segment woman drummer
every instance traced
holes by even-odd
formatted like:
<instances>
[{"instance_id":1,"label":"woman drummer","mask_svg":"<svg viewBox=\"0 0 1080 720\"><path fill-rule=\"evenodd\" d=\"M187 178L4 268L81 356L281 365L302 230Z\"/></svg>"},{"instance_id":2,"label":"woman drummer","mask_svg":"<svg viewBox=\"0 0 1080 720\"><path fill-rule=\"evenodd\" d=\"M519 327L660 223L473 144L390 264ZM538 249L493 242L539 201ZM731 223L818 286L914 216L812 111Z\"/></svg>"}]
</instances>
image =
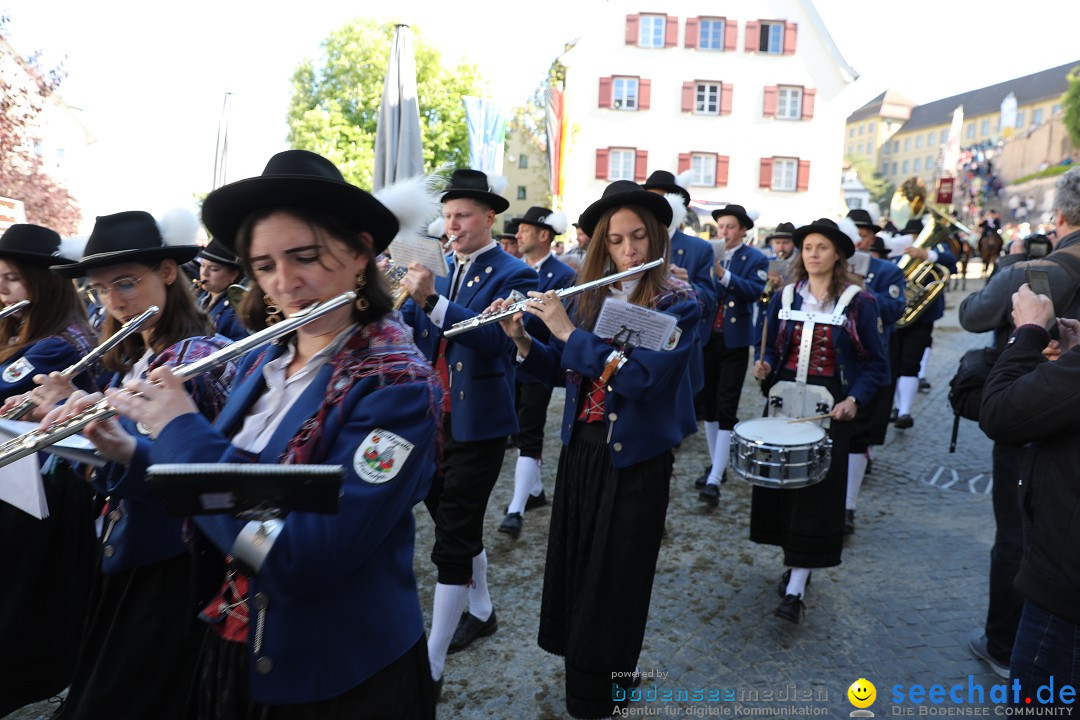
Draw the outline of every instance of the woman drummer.
<instances>
[{"instance_id":1,"label":"woman drummer","mask_svg":"<svg viewBox=\"0 0 1080 720\"><path fill-rule=\"evenodd\" d=\"M203 630L195 621L197 588L193 588L192 559L181 520L166 515L143 481L151 442L144 429L129 421L112 419L91 423L83 432L109 463L95 471L92 484L106 501L101 541L101 571L97 579L85 634L68 697L58 718L177 718L190 682ZM159 225L148 212L132 211L98 217L81 261L52 268L68 278L87 276L92 292L108 313L102 332L109 337L125 322L155 305L161 309L148 323L105 354L104 365L112 374L110 386L141 377L153 369L191 363L225 346L228 341L214 336L205 314L198 309L189 283L181 275L177 264L192 260L200 248L194 244L195 217L188 213L189 224L175 216ZM209 371L188 382L200 412L212 419L222 407L234 372L231 363ZM73 415L101 396L76 393L44 418L43 427Z\"/></svg>"},{"instance_id":2,"label":"woman drummer","mask_svg":"<svg viewBox=\"0 0 1080 720\"><path fill-rule=\"evenodd\" d=\"M565 657L567 711L577 719L610 716L614 706L612 678L623 678L623 690L630 685L641 649L667 506L674 445L696 429L687 365L701 308L690 285L670 276L667 262L630 280L576 296L567 311L554 293L536 294L525 310L543 320L554 336L548 346L526 335L520 314L502 323L522 359L522 369L537 377L566 375L566 401L546 564L538 643L544 650ZM648 192L631 181L616 181L580 216L581 227L592 239L577 280L584 283L667 256L673 207L664 196ZM620 349L591 332L606 299L614 298L677 317L676 342L670 350Z\"/></svg>"},{"instance_id":3,"label":"woman drummer","mask_svg":"<svg viewBox=\"0 0 1080 720\"><path fill-rule=\"evenodd\" d=\"M222 242L214 238L199 252L199 261L200 285L203 291L199 297L199 304L208 314L217 333L233 340L238 340L247 336L249 332L240 321L232 304L233 299L230 295L230 288L234 286L242 290L243 286L239 284L243 277L243 272L239 259Z\"/></svg>"},{"instance_id":4,"label":"woman drummer","mask_svg":"<svg viewBox=\"0 0 1080 720\"><path fill-rule=\"evenodd\" d=\"M233 242L246 271L258 286L245 299L246 321L253 329L353 290L359 296L353 303L299 328L288 342L245 355L229 404L214 427L199 414L169 371L150 374L162 384L130 383L144 398L109 394L119 411L145 424L156 437L153 454L155 462L330 464L346 468L339 513L331 515L293 512L283 519L279 534L259 546L261 560L242 566L231 560L218 597L206 606L201 617L210 624L188 717L203 718L434 718L435 696L413 566L415 528L412 508L425 497L435 471L443 391L435 373L413 344L410 331L400 321L375 259L401 228L420 228L438 206L420 183L387 193L402 202L401 219L375 197L347 183L328 160L307 151L292 150L273 156L262 175L225 186L209 194L203 208L204 223L222 242ZM222 554L254 549L240 538L246 523L223 515L196 517L195 522Z\"/></svg>"},{"instance_id":5,"label":"woman drummer","mask_svg":"<svg viewBox=\"0 0 1080 720\"><path fill-rule=\"evenodd\" d=\"M860 408L866 406L877 389L886 382L886 362L880 335L878 311L872 295L849 283L846 260L854 254L854 240L830 219L821 219L795 230L792 238L799 251L791 267L795 282L774 295L768 309L768 337L763 356L752 370L767 392L776 382L796 380L800 364L809 367L805 383L824 387L833 400L829 433L832 440L831 463L824 481L798 489L753 488L750 537L753 542L782 546L787 569L778 589L782 600L774 614L797 624L805 610L802 598L812 569L837 566L841 559L845 511L847 465L850 437ZM844 316L842 324L814 323L811 343L802 343L805 321L779 319L781 309L785 307L792 311ZM806 358L800 357L800 347L805 345Z\"/></svg>"},{"instance_id":6,"label":"woman drummer","mask_svg":"<svg viewBox=\"0 0 1080 720\"><path fill-rule=\"evenodd\" d=\"M3 648L0 658L0 717L30 702L47 698L68 686L77 650L95 560L92 493L83 483L75 484L57 467L42 478L50 516L39 520L6 503L0 503L0 547L20 549L6 557L0 599L0 636ZM25 309L0 321L0 399L8 399L3 411L18 404L34 386L33 377L72 366L90 351L95 341L73 283L49 270L49 266L63 260L61 238L54 230L31 224L14 224L0 236L0 304L6 307L25 299L31 304ZM93 373L87 370L73 380L83 390L94 389Z\"/></svg>"}]
</instances>

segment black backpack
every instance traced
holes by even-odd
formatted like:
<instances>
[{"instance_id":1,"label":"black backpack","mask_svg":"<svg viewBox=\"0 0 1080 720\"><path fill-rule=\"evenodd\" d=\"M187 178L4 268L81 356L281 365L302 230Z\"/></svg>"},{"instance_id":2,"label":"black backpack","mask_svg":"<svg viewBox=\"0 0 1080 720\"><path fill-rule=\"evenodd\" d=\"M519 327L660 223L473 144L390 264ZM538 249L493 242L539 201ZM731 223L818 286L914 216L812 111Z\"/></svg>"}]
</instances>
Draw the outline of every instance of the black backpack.
<instances>
[{"instance_id":1,"label":"black backpack","mask_svg":"<svg viewBox=\"0 0 1080 720\"><path fill-rule=\"evenodd\" d=\"M954 421L949 453L955 452L960 417L978 422L983 388L988 378L990 372L1000 353L995 347L985 347L967 351L961 358L956 374L950 381L948 400L954 412Z\"/></svg>"}]
</instances>

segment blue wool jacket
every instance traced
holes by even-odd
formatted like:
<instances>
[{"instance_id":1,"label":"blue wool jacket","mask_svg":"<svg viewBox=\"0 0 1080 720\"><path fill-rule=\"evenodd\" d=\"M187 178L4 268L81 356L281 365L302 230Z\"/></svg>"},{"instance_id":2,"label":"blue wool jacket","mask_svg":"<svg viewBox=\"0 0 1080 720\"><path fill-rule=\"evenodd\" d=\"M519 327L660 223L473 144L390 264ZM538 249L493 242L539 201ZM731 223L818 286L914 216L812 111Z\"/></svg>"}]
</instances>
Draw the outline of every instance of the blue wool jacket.
<instances>
[{"instance_id":1,"label":"blue wool jacket","mask_svg":"<svg viewBox=\"0 0 1080 720\"><path fill-rule=\"evenodd\" d=\"M755 304L759 302L768 279L768 259L761 251L744 244L734 250L728 257L726 261L730 278L726 287L718 280L720 310L723 314L724 346L729 349L733 348L748 347L753 344L757 335L753 326L753 311Z\"/></svg>"},{"instance_id":2,"label":"blue wool jacket","mask_svg":"<svg viewBox=\"0 0 1080 720\"><path fill-rule=\"evenodd\" d=\"M688 272L689 280L703 309L696 336L697 347L691 355L690 370L692 387L695 394L701 390L704 385L704 369L703 346L709 339L717 309L717 285L714 267L714 254L711 246L708 242L677 230L671 238L671 255L670 262Z\"/></svg>"}]
</instances>

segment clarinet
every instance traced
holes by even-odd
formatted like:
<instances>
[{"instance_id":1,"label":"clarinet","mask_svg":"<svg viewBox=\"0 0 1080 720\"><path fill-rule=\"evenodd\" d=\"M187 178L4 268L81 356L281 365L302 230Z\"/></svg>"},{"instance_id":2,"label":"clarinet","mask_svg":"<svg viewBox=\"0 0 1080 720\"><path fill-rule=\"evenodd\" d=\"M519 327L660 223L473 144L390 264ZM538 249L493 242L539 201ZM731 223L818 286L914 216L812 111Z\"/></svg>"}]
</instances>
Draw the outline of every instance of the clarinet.
<instances>
[{"instance_id":1,"label":"clarinet","mask_svg":"<svg viewBox=\"0 0 1080 720\"><path fill-rule=\"evenodd\" d=\"M274 340L355 301L357 293L349 291L323 303L311 306L282 321L270 326L259 332L237 341L199 360L173 368L174 375L182 381L186 381ZM109 405L107 399L103 398L78 414L43 429L36 429L0 444L0 467L37 452L79 432L92 422L109 418L119 413Z\"/></svg>"}]
</instances>

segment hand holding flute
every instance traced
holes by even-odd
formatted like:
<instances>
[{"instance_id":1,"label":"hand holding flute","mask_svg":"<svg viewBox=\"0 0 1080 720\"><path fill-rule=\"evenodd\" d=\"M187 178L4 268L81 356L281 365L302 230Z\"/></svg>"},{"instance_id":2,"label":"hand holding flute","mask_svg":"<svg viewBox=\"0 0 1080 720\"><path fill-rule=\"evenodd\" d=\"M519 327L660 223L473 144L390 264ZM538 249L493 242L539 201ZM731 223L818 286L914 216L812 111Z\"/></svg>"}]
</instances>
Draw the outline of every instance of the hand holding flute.
<instances>
[{"instance_id":1,"label":"hand holding flute","mask_svg":"<svg viewBox=\"0 0 1080 720\"><path fill-rule=\"evenodd\" d=\"M107 460L127 465L134 455L136 447L136 439L125 431L114 415L89 422L82 431L83 435L92 442L98 453ZM53 409L45 415L39 427L44 430L53 425L77 416L103 400L104 396L101 392L89 394L77 389L68 399L66 403Z\"/></svg>"}]
</instances>

